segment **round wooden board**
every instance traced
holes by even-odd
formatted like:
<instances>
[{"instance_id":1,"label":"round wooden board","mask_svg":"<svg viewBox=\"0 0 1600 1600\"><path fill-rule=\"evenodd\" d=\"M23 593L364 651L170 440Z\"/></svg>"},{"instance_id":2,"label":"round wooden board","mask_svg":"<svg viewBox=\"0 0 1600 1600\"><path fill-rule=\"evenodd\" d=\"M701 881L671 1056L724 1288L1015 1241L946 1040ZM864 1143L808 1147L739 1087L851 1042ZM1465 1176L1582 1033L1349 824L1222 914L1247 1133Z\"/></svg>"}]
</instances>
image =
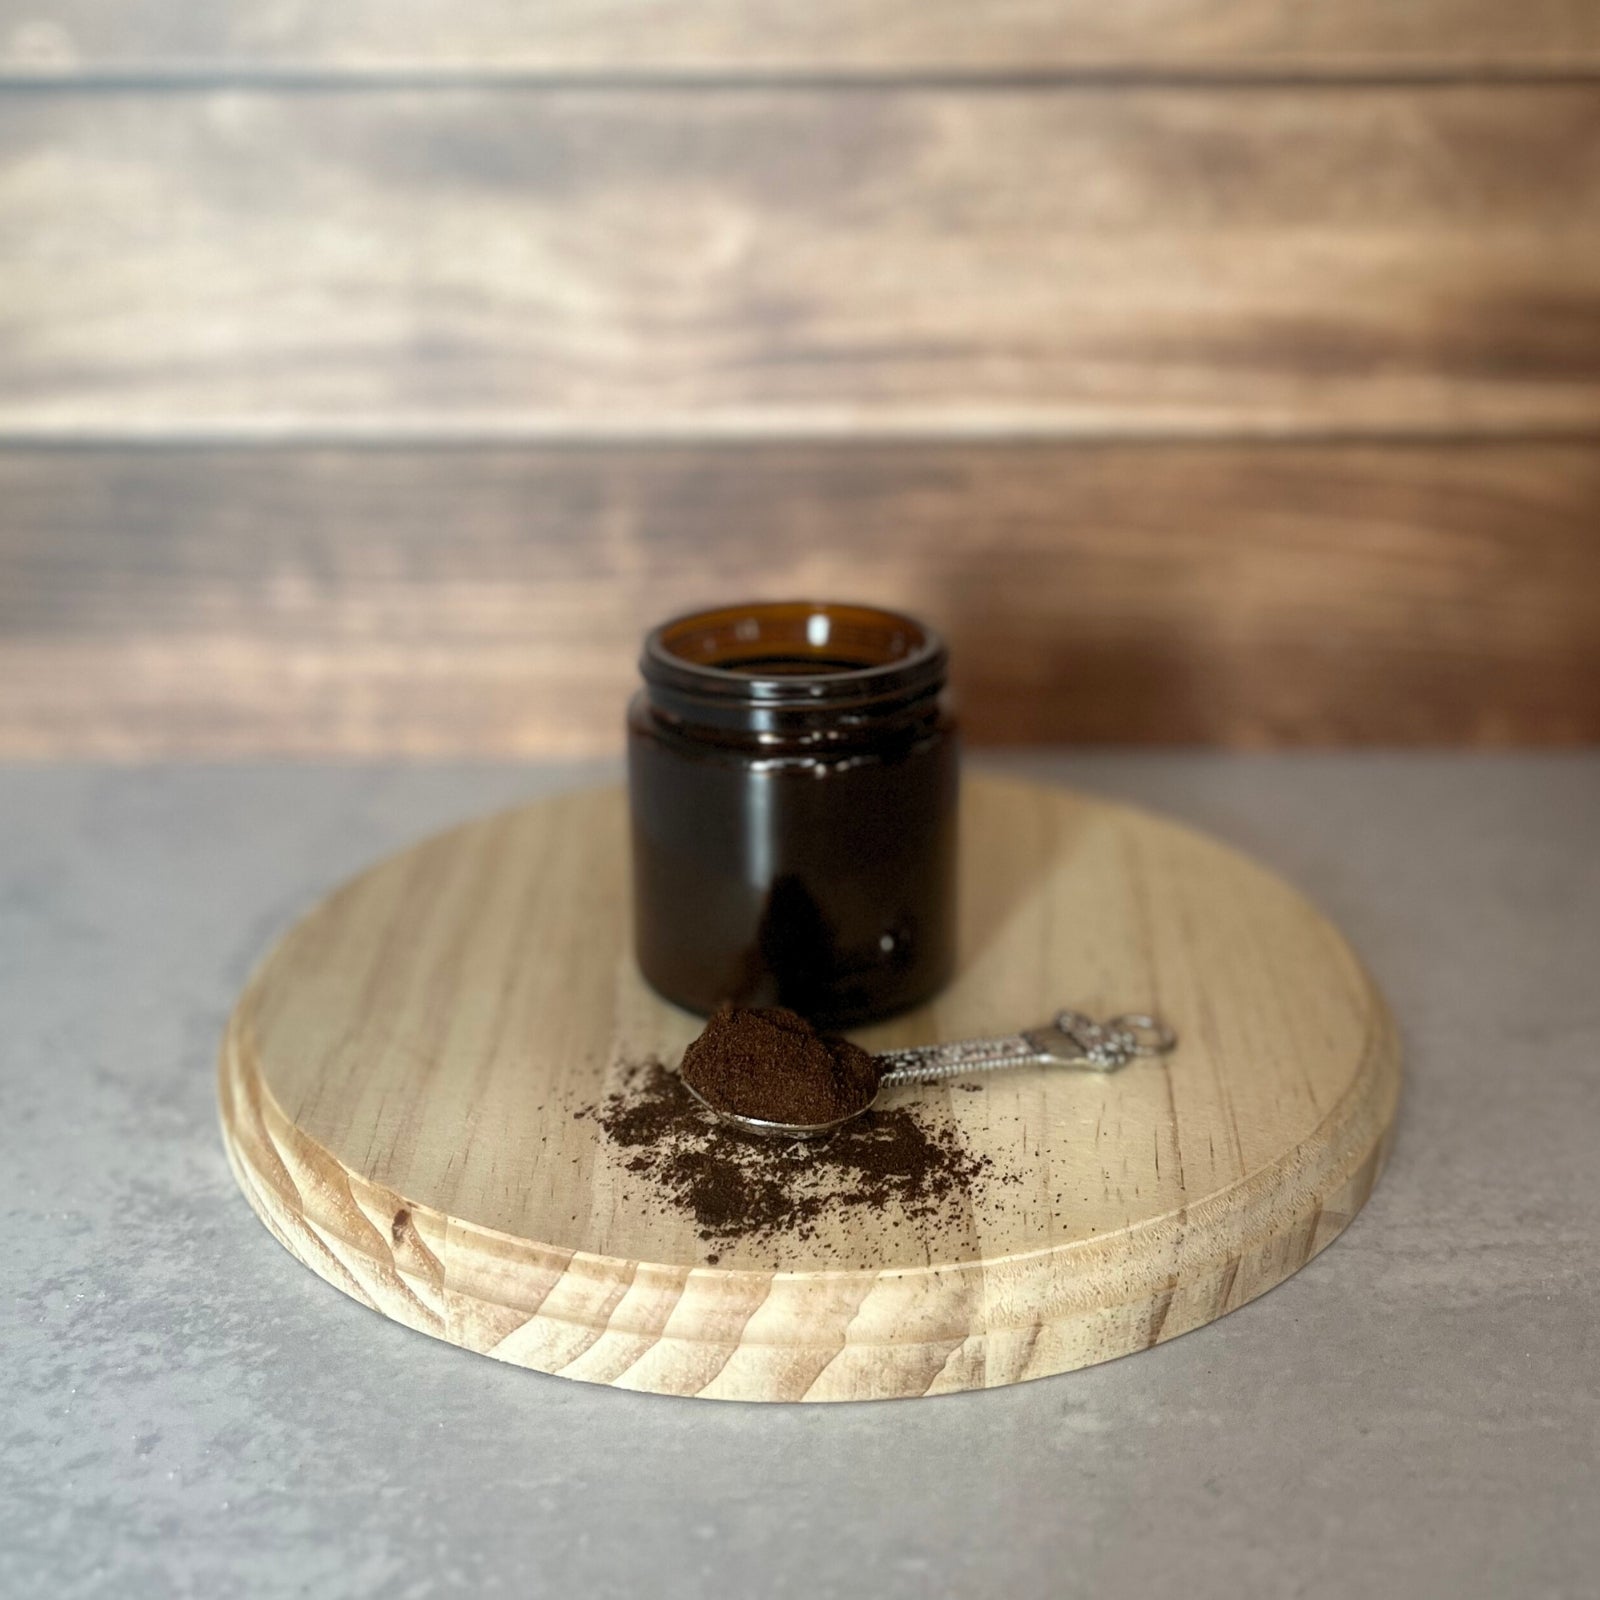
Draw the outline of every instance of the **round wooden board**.
<instances>
[{"instance_id":1,"label":"round wooden board","mask_svg":"<svg viewBox=\"0 0 1600 1600\"><path fill-rule=\"evenodd\" d=\"M877 1047L1012 1031L1070 1004L1097 1014L1156 1009L1180 1032L1177 1052L1109 1076L1047 1068L990 1076L976 1089L918 1087L919 1114L947 1120L1009 1180L935 1225L908 1227L857 1207L800 1240L705 1244L689 1217L651 1203L590 1118L576 1116L643 1056L673 1061L700 1024L646 989L630 957L624 796L615 789L575 793L467 824L393 857L340 889L279 942L240 998L223 1043L219 1085L224 1136L238 1181L267 1226L304 1263L368 1307L451 1342L542 1371L639 1390L748 1400L837 1400L920 1395L1010 1383L1117 1357L1202 1325L1278 1284L1336 1236L1365 1201L1386 1154L1399 1088L1399 1049L1385 1006L1341 935L1283 881L1229 849L1154 815L1058 789L979 777L964 788L962 968L937 1003L856 1036Z\"/></svg>"}]
</instances>

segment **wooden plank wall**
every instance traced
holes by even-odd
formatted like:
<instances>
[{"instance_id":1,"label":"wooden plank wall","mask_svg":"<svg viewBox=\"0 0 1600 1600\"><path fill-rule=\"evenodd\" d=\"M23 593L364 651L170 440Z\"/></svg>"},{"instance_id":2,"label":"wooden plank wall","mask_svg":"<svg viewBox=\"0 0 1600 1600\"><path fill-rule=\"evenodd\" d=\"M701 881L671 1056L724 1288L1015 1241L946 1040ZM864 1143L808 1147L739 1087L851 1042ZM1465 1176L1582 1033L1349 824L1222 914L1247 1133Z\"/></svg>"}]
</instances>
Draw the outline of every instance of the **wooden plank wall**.
<instances>
[{"instance_id":1,"label":"wooden plank wall","mask_svg":"<svg viewBox=\"0 0 1600 1600\"><path fill-rule=\"evenodd\" d=\"M586 753L614 748L640 629L701 600L805 591L899 602L932 616L953 638L966 723L979 740L1565 744L1600 739L1600 0L1293 3L1289 0L932 1L574 0L329 6L68 0L40 13L0 3L0 756L51 757Z\"/></svg>"}]
</instances>

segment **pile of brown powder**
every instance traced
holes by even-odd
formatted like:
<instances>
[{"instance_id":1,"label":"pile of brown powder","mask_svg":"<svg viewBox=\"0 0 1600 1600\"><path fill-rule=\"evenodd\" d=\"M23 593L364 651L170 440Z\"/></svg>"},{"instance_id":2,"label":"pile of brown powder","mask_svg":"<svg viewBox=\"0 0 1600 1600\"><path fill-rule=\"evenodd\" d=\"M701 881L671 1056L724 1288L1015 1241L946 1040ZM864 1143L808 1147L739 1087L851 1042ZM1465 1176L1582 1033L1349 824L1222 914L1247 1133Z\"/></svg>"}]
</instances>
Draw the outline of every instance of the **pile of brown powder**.
<instances>
[{"instance_id":1,"label":"pile of brown powder","mask_svg":"<svg viewBox=\"0 0 1600 1600\"><path fill-rule=\"evenodd\" d=\"M852 1116L872 1103L878 1087L878 1072L874 1056L845 1039L821 1034L805 1019L789 1009L729 1007L716 1012L685 1052L679 1074L712 1106L727 1113L801 1126L816 1126Z\"/></svg>"}]
</instances>

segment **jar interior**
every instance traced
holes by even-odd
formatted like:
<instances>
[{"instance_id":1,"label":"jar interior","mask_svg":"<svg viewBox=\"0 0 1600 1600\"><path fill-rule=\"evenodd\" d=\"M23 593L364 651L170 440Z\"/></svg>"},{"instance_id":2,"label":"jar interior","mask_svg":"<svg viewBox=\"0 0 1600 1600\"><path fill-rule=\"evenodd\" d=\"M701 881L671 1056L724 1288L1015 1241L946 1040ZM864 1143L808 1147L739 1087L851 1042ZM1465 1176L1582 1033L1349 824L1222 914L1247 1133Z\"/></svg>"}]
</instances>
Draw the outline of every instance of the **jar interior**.
<instances>
[{"instance_id":1,"label":"jar interior","mask_svg":"<svg viewBox=\"0 0 1600 1600\"><path fill-rule=\"evenodd\" d=\"M891 666L910 659L928 644L927 632L910 618L875 608L828 602L774 602L705 611L667 625L660 632L660 645L667 654L689 664L750 677L829 676Z\"/></svg>"}]
</instances>

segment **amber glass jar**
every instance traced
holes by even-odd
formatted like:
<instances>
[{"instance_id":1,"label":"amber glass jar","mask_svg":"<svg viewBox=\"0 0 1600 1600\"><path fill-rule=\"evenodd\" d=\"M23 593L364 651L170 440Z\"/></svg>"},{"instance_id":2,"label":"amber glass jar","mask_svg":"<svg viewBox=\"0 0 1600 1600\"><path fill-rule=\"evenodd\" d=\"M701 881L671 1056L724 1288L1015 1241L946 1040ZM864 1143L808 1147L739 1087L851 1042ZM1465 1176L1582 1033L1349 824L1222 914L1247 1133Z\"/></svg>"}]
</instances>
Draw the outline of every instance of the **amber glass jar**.
<instances>
[{"instance_id":1,"label":"amber glass jar","mask_svg":"<svg viewBox=\"0 0 1600 1600\"><path fill-rule=\"evenodd\" d=\"M823 1026L847 1026L891 1013L927 998L947 980L954 959L958 743L944 695L948 652L935 632L907 616L856 604L767 602L717 608L670 621L647 635L640 663L645 685L630 705L628 742L637 958L647 980L668 999L702 1014L725 1002L789 1005Z\"/></svg>"}]
</instances>

